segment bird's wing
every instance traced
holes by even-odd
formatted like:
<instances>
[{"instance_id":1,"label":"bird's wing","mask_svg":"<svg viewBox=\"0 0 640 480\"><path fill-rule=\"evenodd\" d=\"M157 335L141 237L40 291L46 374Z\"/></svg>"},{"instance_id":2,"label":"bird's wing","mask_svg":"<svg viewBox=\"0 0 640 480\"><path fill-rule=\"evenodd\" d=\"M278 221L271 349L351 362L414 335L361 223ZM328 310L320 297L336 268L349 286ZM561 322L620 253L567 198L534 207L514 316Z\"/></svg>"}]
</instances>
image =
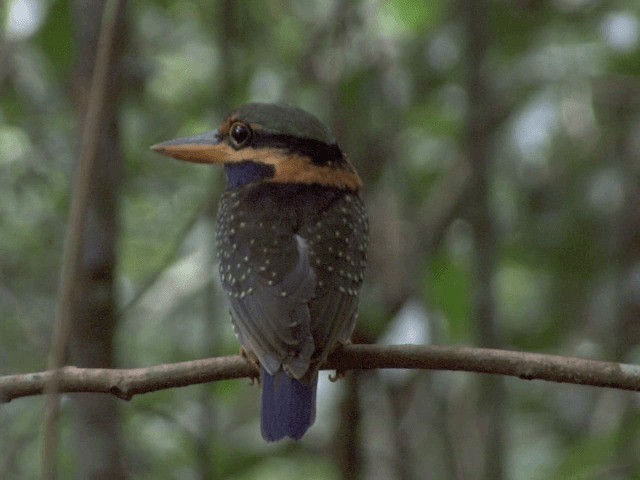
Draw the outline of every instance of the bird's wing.
<instances>
[{"instance_id":1,"label":"bird's wing","mask_svg":"<svg viewBox=\"0 0 640 480\"><path fill-rule=\"evenodd\" d=\"M308 303L315 293L316 279L315 273L310 264L307 242L301 236L293 235L287 242L280 238L282 250L293 261L289 269L276 275L277 283L269 278L269 267L264 265L264 259L251 254L248 248L241 248L234 256L246 262L245 273L236 280L241 286L234 285L226 288L231 308L232 320L237 334L243 346L255 354L269 374L275 374L281 366L295 378L302 378L307 371L315 348L312 334L309 308Z\"/></svg>"},{"instance_id":2,"label":"bird's wing","mask_svg":"<svg viewBox=\"0 0 640 480\"><path fill-rule=\"evenodd\" d=\"M318 319L318 322L312 322L312 330L316 345L316 349L313 363L321 364L339 343L344 344L348 343L356 323L358 304L358 297L341 293L336 289L314 300L311 305L311 319Z\"/></svg>"},{"instance_id":3,"label":"bird's wing","mask_svg":"<svg viewBox=\"0 0 640 480\"><path fill-rule=\"evenodd\" d=\"M366 259L368 224L364 205L356 195L342 197L332 204L323 212L317 221L309 225L305 233L309 238L312 264L316 270L317 284L315 298L310 302L311 320L311 327L316 349L313 360L314 365L322 363L339 342L343 344L348 342L355 326L357 317L359 289L362 283Z\"/></svg>"}]
</instances>

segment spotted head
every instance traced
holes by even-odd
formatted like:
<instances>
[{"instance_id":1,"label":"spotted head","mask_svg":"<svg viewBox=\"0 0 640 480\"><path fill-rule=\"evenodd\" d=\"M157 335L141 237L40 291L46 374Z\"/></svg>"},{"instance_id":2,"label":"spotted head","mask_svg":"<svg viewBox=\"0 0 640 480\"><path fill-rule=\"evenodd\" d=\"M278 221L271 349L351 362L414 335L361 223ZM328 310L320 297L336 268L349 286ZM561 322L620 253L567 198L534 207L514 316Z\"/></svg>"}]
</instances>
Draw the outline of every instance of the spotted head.
<instances>
[{"instance_id":1,"label":"spotted head","mask_svg":"<svg viewBox=\"0 0 640 480\"><path fill-rule=\"evenodd\" d=\"M329 129L314 116L296 107L264 103L251 103L239 107L225 119L217 130L194 136L172 140L154 145L152 149L162 154L182 160L198 163L215 163L224 165L229 188L234 189L251 183L262 182L305 184L317 184L356 192L362 185L360 178L346 156L337 145L335 138Z\"/></svg>"}]
</instances>

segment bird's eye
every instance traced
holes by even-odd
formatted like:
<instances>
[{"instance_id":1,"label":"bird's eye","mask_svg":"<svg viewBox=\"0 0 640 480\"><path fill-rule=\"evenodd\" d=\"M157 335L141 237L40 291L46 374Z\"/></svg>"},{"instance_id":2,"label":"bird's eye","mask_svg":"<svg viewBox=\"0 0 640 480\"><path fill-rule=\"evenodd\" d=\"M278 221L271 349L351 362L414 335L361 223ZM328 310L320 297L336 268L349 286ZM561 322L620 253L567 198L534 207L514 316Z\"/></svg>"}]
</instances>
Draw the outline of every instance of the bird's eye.
<instances>
[{"instance_id":1,"label":"bird's eye","mask_svg":"<svg viewBox=\"0 0 640 480\"><path fill-rule=\"evenodd\" d=\"M252 133L250 128L244 123L236 122L231 126L229 135L232 146L237 149L241 148L247 144L251 138Z\"/></svg>"}]
</instances>

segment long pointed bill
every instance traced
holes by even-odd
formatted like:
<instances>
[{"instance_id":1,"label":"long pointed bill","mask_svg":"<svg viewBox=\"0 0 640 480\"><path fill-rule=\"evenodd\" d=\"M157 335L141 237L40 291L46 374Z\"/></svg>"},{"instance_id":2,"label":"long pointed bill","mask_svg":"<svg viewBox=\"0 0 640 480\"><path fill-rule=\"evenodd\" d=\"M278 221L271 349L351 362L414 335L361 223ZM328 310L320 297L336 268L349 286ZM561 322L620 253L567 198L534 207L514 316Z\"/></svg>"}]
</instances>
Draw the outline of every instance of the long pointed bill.
<instances>
[{"instance_id":1,"label":"long pointed bill","mask_svg":"<svg viewBox=\"0 0 640 480\"><path fill-rule=\"evenodd\" d=\"M222 137L218 129L198 135L171 140L153 145L151 149L161 154L181 160L197 163L223 163L227 150L227 146L222 143Z\"/></svg>"}]
</instances>

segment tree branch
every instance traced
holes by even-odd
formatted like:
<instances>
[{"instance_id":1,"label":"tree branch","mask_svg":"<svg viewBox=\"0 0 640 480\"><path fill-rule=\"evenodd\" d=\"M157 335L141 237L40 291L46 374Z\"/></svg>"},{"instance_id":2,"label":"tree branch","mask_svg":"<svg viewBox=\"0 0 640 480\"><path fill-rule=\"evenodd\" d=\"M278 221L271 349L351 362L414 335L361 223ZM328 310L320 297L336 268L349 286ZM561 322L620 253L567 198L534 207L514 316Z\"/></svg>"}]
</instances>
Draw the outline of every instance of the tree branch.
<instances>
[{"instance_id":1,"label":"tree branch","mask_svg":"<svg viewBox=\"0 0 640 480\"><path fill-rule=\"evenodd\" d=\"M438 346L404 345L349 345L338 350L330 356L323 369L348 370L394 368L462 371L513 376L528 380L533 379L636 391L640 391L640 366L553 355L478 348ZM109 393L127 401L138 394L220 380L255 377L258 373L254 366L242 356L225 356L142 368L118 369L78 368L69 365L58 371L59 391L64 393L81 392ZM42 394L48 381L55 371L0 376L0 403L6 403L16 398Z\"/></svg>"}]
</instances>

